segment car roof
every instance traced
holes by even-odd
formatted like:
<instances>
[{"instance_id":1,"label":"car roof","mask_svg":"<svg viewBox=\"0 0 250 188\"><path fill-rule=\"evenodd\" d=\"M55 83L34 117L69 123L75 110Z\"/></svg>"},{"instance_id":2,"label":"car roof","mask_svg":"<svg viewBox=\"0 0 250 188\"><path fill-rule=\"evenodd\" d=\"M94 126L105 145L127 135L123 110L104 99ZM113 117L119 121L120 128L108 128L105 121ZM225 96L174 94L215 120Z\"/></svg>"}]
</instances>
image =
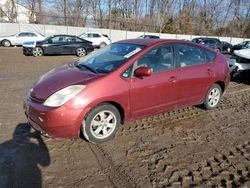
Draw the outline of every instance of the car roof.
<instances>
[{"instance_id":1,"label":"car roof","mask_svg":"<svg viewBox=\"0 0 250 188\"><path fill-rule=\"evenodd\" d=\"M55 35L51 35L50 37L63 36L75 37L80 38L74 35L70 35L62 34L57 34Z\"/></svg>"},{"instance_id":2,"label":"car roof","mask_svg":"<svg viewBox=\"0 0 250 188\"><path fill-rule=\"evenodd\" d=\"M189 43L191 42L181 40L173 39L140 39L136 38L138 39L131 39L123 40L115 42L116 43L132 44L142 45L147 46L149 46L160 43L169 43L167 42L171 43L175 42L178 43L176 42L180 43L179 42L185 43Z\"/></svg>"}]
</instances>

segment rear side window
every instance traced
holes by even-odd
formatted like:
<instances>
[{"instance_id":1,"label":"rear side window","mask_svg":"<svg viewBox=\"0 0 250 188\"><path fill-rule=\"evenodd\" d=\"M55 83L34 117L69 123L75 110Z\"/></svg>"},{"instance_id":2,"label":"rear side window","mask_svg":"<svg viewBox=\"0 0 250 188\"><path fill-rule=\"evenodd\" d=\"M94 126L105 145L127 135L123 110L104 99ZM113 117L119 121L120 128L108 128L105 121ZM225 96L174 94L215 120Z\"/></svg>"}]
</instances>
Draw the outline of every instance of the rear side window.
<instances>
[{"instance_id":1,"label":"rear side window","mask_svg":"<svg viewBox=\"0 0 250 188\"><path fill-rule=\"evenodd\" d=\"M202 49L198 47L186 44L177 44L177 53L179 57L179 61L180 67L192 66L193 65L204 64L206 62L205 59L205 55Z\"/></svg>"},{"instance_id":2,"label":"rear side window","mask_svg":"<svg viewBox=\"0 0 250 188\"><path fill-rule=\"evenodd\" d=\"M31 37L35 37L38 36L34 33L29 33L29 36Z\"/></svg>"},{"instance_id":3,"label":"rear side window","mask_svg":"<svg viewBox=\"0 0 250 188\"><path fill-rule=\"evenodd\" d=\"M208 62L210 62L214 60L216 56L216 54L215 53L208 50L205 50L207 61Z\"/></svg>"},{"instance_id":4,"label":"rear side window","mask_svg":"<svg viewBox=\"0 0 250 188\"><path fill-rule=\"evenodd\" d=\"M98 34L93 34L93 37L95 38L99 38L102 37Z\"/></svg>"}]
</instances>

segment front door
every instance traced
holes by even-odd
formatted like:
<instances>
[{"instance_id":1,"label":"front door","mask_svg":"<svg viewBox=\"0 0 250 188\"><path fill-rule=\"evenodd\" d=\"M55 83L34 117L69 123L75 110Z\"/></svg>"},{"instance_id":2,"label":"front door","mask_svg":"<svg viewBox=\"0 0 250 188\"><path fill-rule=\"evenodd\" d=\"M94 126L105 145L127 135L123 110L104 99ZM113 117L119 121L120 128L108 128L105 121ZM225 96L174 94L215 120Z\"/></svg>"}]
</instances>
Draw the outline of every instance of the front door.
<instances>
[{"instance_id":1,"label":"front door","mask_svg":"<svg viewBox=\"0 0 250 188\"><path fill-rule=\"evenodd\" d=\"M142 66L151 68L152 72L152 76L147 76L140 78L132 77L130 84L130 97L131 117L141 117L162 112L171 110L176 107L177 94L175 85L177 81L178 70L176 69L175 65L173 49L171 45L162 45L151 50L139 58L134 64L133 71L137 68Z\"/></svg>"}]
</instances>

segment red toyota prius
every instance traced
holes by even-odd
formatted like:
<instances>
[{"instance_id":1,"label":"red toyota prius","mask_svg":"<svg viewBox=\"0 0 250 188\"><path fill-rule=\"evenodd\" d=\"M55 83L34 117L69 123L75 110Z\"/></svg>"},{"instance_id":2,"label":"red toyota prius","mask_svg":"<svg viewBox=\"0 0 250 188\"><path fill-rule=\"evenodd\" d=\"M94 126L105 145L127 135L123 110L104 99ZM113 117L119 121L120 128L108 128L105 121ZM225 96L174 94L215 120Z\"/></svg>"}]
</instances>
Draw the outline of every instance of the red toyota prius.
<instances>
[{"instance_id":1,"label":"red toyota prius","mask_svg":"<svg viewBox=\"0 0 250 188\"><path fill-rule=\"evenodd\" d=\"M128 120L138 119L143 117L193 105L204 104L205 109L211 109L216 108L228 85L230 79L228 66L225 57L220 53L206 47L190 42L178 40L138 39L132 40L125 40L114 43L77 61L52 70L45 74L37 81L29 92L25 101L25 112L32 127L42 133L43 135L55 138L68 138L77 137L82 133L87 140L93 143L101 143L113 138L119 127L123 123Z\"/></svg>"}]
</instances>

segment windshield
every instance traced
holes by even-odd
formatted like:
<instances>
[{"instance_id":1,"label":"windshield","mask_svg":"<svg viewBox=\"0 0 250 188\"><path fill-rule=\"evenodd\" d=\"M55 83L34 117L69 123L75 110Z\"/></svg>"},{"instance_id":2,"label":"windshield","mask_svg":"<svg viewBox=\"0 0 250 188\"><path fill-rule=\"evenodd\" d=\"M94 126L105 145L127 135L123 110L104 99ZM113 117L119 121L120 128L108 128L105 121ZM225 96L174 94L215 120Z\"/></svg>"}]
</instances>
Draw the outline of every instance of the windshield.
<instances>
[{"instance_id":1,"label":"windshield","mask_svg":"<svg viewBox=\"0 0 250 188\"><path fill-rule=\"evenodd\" d=\"M112 44L96 52L84 57L83 58L79 60L78 67L87 67L98 73L108 73L114 70L115 70L122 65L129 59L143 49L145 46L133 44L123 44L115 43L117 44Z\"/></svg>"}]
</instances>

